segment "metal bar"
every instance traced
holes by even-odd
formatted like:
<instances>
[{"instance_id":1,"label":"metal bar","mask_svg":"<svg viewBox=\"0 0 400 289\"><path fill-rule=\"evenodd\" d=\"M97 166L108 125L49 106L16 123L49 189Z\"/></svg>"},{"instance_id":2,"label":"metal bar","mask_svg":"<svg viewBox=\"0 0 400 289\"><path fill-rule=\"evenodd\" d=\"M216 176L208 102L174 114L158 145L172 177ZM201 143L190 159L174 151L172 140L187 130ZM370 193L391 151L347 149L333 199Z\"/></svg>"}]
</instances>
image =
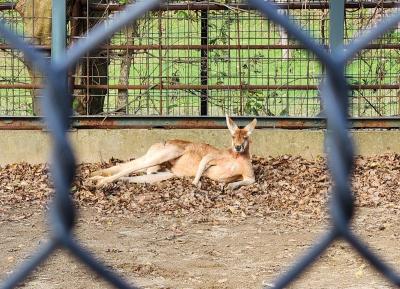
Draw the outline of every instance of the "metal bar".
<instances>
[{"instance_id":1,"label":"metal bar","mask_svg":"<svg viewBox=\"0 0 400 289\"><path fill-rule=\"evenodd\" d=\"M200 94L200 115L208 115L208 46L208 10L201 10L201 45L203 48L201 49L200 82L202 87Z\"/></svg>"},{"instance_id":2,"label":"metal bar","mask_svg":"<svg viewBox=\"0 0 400 289\"><path fill-rule=\"evenodd\" d=\"M12 10L15 9L16 3L10 2L6 3L1 3L0 6L0 11Z\"/></svg>"},{"instance_id":3,"label":"metal bar","mask_svg":"<svg viewBox=\"0 0 400 289\"><path fill-rule=\"evenodd\" d=\"M51 46L45 45L35 45L34 47L39 50L46 50L50 51L51 50ZM13 49L13 46L8 44L0 44L0 49Z\"/></svg>"},{"instance_id":4,"label":"metal bar","mask_svg":"<svg viewBox=\"0 0 400 289\"><path fill-rule=\"evenodd\" d=\"M329 11L330 23L330 35L329 39L330 47L332 50L343 45L344 35L344 26L345 4L345 0L329 0L330 7Z\"/></svg>"},{"instance_id":5,"label":"metal bar","mask_svg":"<svg viewBox=\"0 0 400 289\"><path fill-rule=\"evenodd\" d=\"M66 42L66 0L53 0L52 3L52 59L54 60L61 56L65 52Z\"/></svg>"},{"instance_id":6,"label":"metal bar","mask_svg":"<svg viewBox=\"0 0 400 289\"><path fill-rule=\"evenodd\" d=\"M25 278L34 271L37 267L39 265L45 261L51 253L53 253L57 246L58 245L55 240L50 240L43 245L35 252L31 258L20 265L20 267L14 270L13 274L6 279L3 284L0 284L0 289L8 289L15 288L19 284L21 279Z\"/></svg>"},{"instance_id":7,"label":"metal bar","mask_svg":"<svg viewBox=\"0 0 400 289\"><path fill-rule=\"evenodd\" d=\"M243 85L221 85L217 84L204 86L200 85L187 85L183 84L179 85L146 85L121 85L117 84L113 85L97 85L93 84L85 85L80 84L73 87L77 89L94 88L106 89L104 88L115 89L125 89L138 90L142 89L146 90L151 89L155 90L159 89L182 90L192 89L195 90L201 90L207 88L210 90L228 90L226 89L237 90L243 89L252 90L319 90L317 85ZM354 90L386 89L397 89L400 87L400 83L396 84L368 84L350 85L349 87ZM0 83L0 89L39 89L43 86L33 84L21 83L14 84L6 83Z\"/></svg>"},{"instance_id":8,"label":"metal bar","mask_svg":"<svg viewBox=\"0 0 400 289\"><path fill-rule=\"evenodd\" d=\"M335 228L331 228L331 230L318 240L312 248L308 250L309 251L286 272L275 282L274 287L279 288L283 288L287 286L291 283L306 269L321 255L326 251L329 246L334 242L338 235Z\"/></svg>"},{"instance_id":9,"label":"metal bar","mask_svg":"<svg viewBox=\"0 0 400 289\"><path fill-rule=\"evenodd\" d=\"M136 285L130 284L105 265L97 261L94 255L93 255L87 250L81 246L81 245L71 238L63 240L66 247L74 254L77 259L86 265L96 273L100 276L107 280L110 284L114 285L114 287L122 289L140 289Z\"/></svg>"},{"instance_id":10,"label":"metal bar","mask_svg":"<svg viewBox=\"0 0 400 289\"><path fill-rule=\"evenodd\" d=\"M77 0L76 2L74 2L71 8L70 29L69 41L68 43L69 45L73 44L74 41L76 36L79 35L81 29L80 24L81 10L82 12L81 5ZM75 83L74 82L74 78L73 76L75 72L75 69L70 69L68 75L68 82L69 88L73 91Z\"/></svg>"},{"instance_id":11,"label":"metal bar","mask_svg":"<svg viewBox=\"0 0 400 289\"><path fill-rule=\"evenodd\" d=\"M120 85L114 84L116 85L75 85L75 88L87 88L85 87L94 88L100 88L121 89L125 88L132 89L152 89L156 90L159 89L182 90L190 89L197 90L206 90L219 89L224 90L231 89L236 90L245 89L250 90L263 89L282 90L286 89L305 90L314 90L318 89L318 85L289 85L285 84L279 85L231 85L215 84L203 85L177 84L171 85L167 84L159 85L161 84L155 85ZM398 85L392 85L394 88L398 88ZM384 86L379 86L380 88Z\"/></svg>"},{"instance_id":12,"label":"metal bar","mask_svg":"<svg viewBox=\"0 0 400 289\"><path fill-rule=\"evenodd\" d=\"M363 242L358 238L348 229L346 236L345 234L344 239L352 245L358 252L361 256L365 257L374 268L382 273L383 276L390 280L400 288L400 276L392 267L387 264L375 253L368 247L368 245Z\"/></svg>"},{"instance_id":13,"label":"metal bar","mask_svg":"<svg viewBox=\"0 0 400 289\"><path fill-rule=\"evenodd\" d=\"M159 96L160 94L159 109L159 114L163 114L163 90L162 92L163 86L163 67L164 61L163 52L161 47L163 42L163 38L162 19L162 12L158 10L158 36L160 47L158 50L158 63L159 67L158 68L158 74L160 86L160 91ZM168 114L168 109L167 112Z\"/></svg>"},{"instance_id":14,"label":"metal bar","mask_svg":"<svg viewBox=\"0 0 400 289\"><path fill-rule=\"evenodd\" d=\"M345 19L345 0L329 0L330 7L329 12L329 41L330 51L338 51L343 45L344 41ZM345 75L345 66L343 66L344 71L343 72Z\"/></svg>"},{"instance_id":15,"label":"metal bar","mask_svg":"<svg viewBox=\"0 0 400 289\"><path fill-rule=\"evenodd\" d=\"M17 83L12 84L10 83L0 83L0 89L39 89L43 87L43 86L37 84L33 84Z\"/></svg>"},{"instance_id":16,"label":"metal bar","mask_svg":"<svg viewBox=\"0 0 400 289\"><path fill-rule=\"evenodd\" d=\"M185 118L169 116L103 116L76 116L71 118L71 129L129 129L142 128L146 129L153 128L178 129L226 129L226 121L224 117L214 117L186 116ZM304 129L326 129L326 119L318 117L313 118L291 117L257 117L257 128ZM387 117L383 118L349 118L349 128L354 129L400 129L400 117ZM0 118L0 130L44 130L44 125L43 120L38 117L20 117L6 116ZM235 117L235 121L240 126L245 126L254 117Z\"/></svg>"},{"instance_id":17,"label":"metal bar","mask_svg":"<svg viewBox=\"0 0 400 289\"><path fill-rule=\"evenodd\" d=\"M239 81L240 87L243 87L244 83L243 84L242 73L242 60L241 49L237 49L236 54L237 52L237 72L239 77ZM241 40L240 27L240 20L239 15L240 14L236 13L236 24L235 26L237 35L236 36L236 40L238 45L240 45ZM245 102L243 98L243 89L239 89L239 110L238 114L243 116L244 108L244 102Z\"/></svg>"},{"instance_id":18,"label":"metal bar","mask_svg":"<svg viewBox=\"0 0 400 289\"><path fill-rule=\"evenodd\" d=\"M104 45L100 46L100 49L115 50L182 50L200 50L204 49L213 50L226 50L249 49L263 49L267 50L274 49L280 50L281 49L305 49L304 45L296 44L285 45L277 44L267 44L233 45L191 45L193 44L185 45L153 45ZM365 49L400 49L400 44L394 44L376 43L365 46ZM35 48L40 50L51 51L51 46L41 45L35 45ZM12 49L13 47L7 44L0 44L0 49ZM73 39L79 39L82 37L70 37ZM325 46L326 49L329 46Z\"/></svg>"},{"instance_id":19,"label":"metal bar","mask_svg":"<svg viewBox=\"0 0 400 289\"><path fill-rule=\"evenodd\" d=\"M67 32L66 13L66 0L52 0L52 24L51 47L51 57L52 63L61 59L65 53L66 47ZM66 72L59 76L62 77L64 82L67 83L68 81L68 71L64 71ZM39 108L39 112L41 111Z\"/></svg>"}]
</instances>

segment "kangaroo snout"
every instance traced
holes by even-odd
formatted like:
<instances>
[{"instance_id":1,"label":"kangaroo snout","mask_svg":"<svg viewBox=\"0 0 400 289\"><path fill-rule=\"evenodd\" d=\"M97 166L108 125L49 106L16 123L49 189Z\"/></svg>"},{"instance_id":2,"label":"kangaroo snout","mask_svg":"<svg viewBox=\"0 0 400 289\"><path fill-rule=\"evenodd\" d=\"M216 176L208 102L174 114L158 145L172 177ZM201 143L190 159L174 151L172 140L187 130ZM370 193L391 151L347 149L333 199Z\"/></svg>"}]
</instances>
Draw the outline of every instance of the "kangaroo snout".
<instances>
[{"instance_id":1,"label":"kangaroo snout","mask_svg":"<svg viewBox=\"0 0 400 289\"><path fill-rule=\"evenodd\" d=\"M241 152L243 150L243 146L241 145L239 146L235 146L236 153L237 152Z\"/></svg>"}]
</instances>

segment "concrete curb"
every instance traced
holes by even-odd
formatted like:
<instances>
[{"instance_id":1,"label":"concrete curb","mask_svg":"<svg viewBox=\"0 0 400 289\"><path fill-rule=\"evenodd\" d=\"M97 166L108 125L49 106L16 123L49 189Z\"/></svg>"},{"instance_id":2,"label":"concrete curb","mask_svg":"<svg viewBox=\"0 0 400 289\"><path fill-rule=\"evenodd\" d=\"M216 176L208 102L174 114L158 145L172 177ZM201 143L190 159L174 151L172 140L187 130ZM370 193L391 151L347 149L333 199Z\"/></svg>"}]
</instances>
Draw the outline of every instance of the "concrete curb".
<instances>
[{"instance_id":1,"label":"concrete curb","mask_svg":"<svg viewBox=\"0 0 400 289\"><path fill-rule=\"evenodd\" d=\"M70 138L77 156L77 162L95 162L106 161L112 157L125 160L142 155L152 143L176 138L209 143L218 147L226 147L230 145L230 138L228 130L214 129L177 129L173 130L159 129L81 129L70 132ZM294 130L272 129L258 129L253 134L252 138L251 151L253 155L262 156L274 156L286 154L301 156L308 159L313 159L324 154L323 147L325 130ZM48 161L51 147L48 133L44 131L30 130L3 130L0 135L0 165L22 162L34 163L43 163ZM400 130L357 130L352 132L357 148L356 153L362 155L373 155L387 153L400 153Z\"/></svg>"}]
</instances>

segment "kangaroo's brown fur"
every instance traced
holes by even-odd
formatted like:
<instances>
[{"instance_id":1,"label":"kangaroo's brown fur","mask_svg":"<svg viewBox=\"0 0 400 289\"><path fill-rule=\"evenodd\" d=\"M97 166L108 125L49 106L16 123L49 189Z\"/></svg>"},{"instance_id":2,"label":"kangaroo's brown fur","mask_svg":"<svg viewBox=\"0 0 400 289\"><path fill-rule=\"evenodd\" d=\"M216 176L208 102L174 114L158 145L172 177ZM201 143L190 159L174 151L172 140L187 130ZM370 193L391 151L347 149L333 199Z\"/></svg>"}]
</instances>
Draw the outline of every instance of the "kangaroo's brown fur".
<instances>
[{"instance_id":1,"label":"kangaroo's brown fur","mask_svg":"<svg viewBox=\"0 0 400 289\"><path fill-rule=\"evenodd\" d=\"M204 143L197 143L181 140L171 140L161 143L157 143L151 146L145 155L132 161L120 164L110 168L94 172L91 179L96 181L99 186L112 182L120 178L130 182L139 183L153 183L168 179L175 176L182 177L195 177L193 184L198 185L202 175L206 176L214 180L226 183L229 189L235 189L241 186L251 184L255 182L254 172L252 166L249 146L250 142L249 138L256 125L256 118L244 128L238 128L236 124L226 115L227 125L232 137L232 147L227 149L220 149ZM147 175L130 177L123 177L131 173L147 169Z\"/></svg>"}]
</instances>

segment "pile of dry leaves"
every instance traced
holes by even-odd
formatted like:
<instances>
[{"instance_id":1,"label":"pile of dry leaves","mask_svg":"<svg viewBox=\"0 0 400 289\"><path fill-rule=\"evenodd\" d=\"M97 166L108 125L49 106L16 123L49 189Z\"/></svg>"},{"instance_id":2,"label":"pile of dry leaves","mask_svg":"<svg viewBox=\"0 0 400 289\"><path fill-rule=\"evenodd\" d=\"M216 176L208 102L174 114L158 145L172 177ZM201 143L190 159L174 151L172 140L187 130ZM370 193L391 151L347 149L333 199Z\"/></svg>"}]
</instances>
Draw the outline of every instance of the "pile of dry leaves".
<instances>
[{"instance_id":1,"label":"pile of dry leaves","mask_svg":"<svg viewBox=\"0 0 400 289\"><path fill-rule=\"evenodd\" d=\"M234 191L224 190L222 185L203 177L201 189L192 185L190 179L174 179L153 185L143 184L127 184L119 181L102 188L96 188L87 182L88 174L100 167L111 166L116 160L112 160L107 164L84 164L79 166L72 193L78 205L94 207L103 213L131 214L150 214L154 215L165 214L179 216L195 213L207 214L212 213L222 213L243 216L258 216L277 211L284 214L308 214L312 216L325 216L330 181L324 158L312 161L290 156L282 156L274 158L257 158L253 160L257 183ZM372 206L396 204L400 201L400 155L392 154L374 157L357 157L353 181L357 206ZM49 170L46 165L31 165L23 163L10 165L0 168L0 207L29 206L33 204L46 205L52 193L51 183L48 176Z\"/></svg>"}]
</instances>

